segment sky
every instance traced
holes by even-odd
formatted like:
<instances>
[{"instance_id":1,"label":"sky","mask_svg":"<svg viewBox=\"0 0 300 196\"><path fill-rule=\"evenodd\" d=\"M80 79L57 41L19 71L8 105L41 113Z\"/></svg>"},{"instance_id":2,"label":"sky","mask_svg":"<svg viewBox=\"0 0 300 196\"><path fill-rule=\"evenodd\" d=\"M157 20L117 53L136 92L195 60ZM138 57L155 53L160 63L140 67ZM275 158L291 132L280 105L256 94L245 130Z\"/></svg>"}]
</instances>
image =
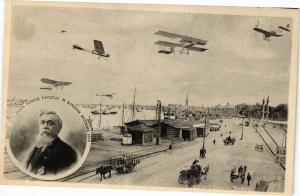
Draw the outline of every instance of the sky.
<instances>
[{"instance_id":1,"label":"sky","mask_svg":"<svg viewBox=\"0 0 300 196\"><path fill-rule=\"evenodd\" d=\"M287 32L281 32L277 27L281 25L291 24L291 18L285 18L182 13L112 10L47 7L15 6L13 11L9 69L8 98L31 98L44 95L54 95L64 97L76 103L99 103L98 93L116 93L113 99L102 98L104 102L113 104L132 103L133 99L134 88L136 87L136 103L155 105L157 98L161 100L163 105L172 104L184 104L187 92L189 97L189 105L205 105L249 103L261 102L264 97L270 96L270 106L288 102L288 98L291 45L291 34ZM208 41L205 52L191 52L187 55L166 55L158 53L159 47L153 43L158 40L164 40L174 42L179 41L166 38L153 34L159 30L200 38ZM112 55L106 59L102 58L98 59L96 55L72 49L74 43L92 51L94 39L102 41L106 52ZM56 89L49 91L39 89L45 85L39 80L44 77L55 80L69 81L73 83L62 90ZM263 40L263 35L251 29L257 25L259 20L259 27L268 30L275 30L284 35L278 38L272 37L270 42ZM62 28L67 33L59 33Z\"/></svg>"}]
</instances>

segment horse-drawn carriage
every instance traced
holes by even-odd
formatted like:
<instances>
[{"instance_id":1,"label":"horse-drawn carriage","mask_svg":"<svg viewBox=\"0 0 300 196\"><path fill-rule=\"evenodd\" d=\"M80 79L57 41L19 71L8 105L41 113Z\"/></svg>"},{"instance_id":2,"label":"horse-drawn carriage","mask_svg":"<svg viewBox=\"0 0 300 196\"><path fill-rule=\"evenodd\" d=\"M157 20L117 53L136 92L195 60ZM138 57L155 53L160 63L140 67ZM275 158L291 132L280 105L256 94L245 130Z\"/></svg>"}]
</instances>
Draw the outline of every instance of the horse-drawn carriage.
<instances>
[{"instance_id":1,"label":"horse-drawn carriage","mask_svg":"<svg viewBox=\"0 0 300 196\"><path fill-rule=\"evenodd\" d=\"M264 145L258 144L255 145L255 150L261 152L262 152L264 147L262 146Z\"/></svg>"},{"instance_id":2,"label":"horse-drawn carriage","mask_svg":"<svg viewBox=\"0 0 300 196\"><path fill-rule=\"evenodd\" d=\"M105 180L106 178L106 176L104 176L108 173L109 174L108 178L112 177L111 176L111 171L114 170L118 174L128 173L132 172L136 165L140 163L140 158L136 155L125 155L121 157L114 157L110 159L106 165L103 165L97 168L96 170L96 174L100 173L100 182L102 179L102 175Z\"/></svg>"},{"instance_id":3,"label":"horse-drawn carriage","mask_svg":"<svg viewBox=\"0 0 300 196\"><path fill-rule=\"evenodd\" d=\"M249 127L250 126L250 122L248 121L246 121L245 124L245 126Z\"/></svg>"},{"instance_id":4,"label":"horse-drawn carriage","mask_svg":"<svg viewBox=\"0 0 300 196\"><path fill-rule=\"evenodd\" d=\"M140 164L140 158L139 158L135 155L125 155L122 157L116 158L111 160L110 164L113 166L116 172L116 173L120 174L124 173L128 173L132 172L135 167L139 162Z\"/></svg>"},{"instance_id":5,"label":"horse-drawn carriage","mask_svg":"<svg viewBox=\"0 0 300 196\"><path fill-rule=\"evenodd\" d=\"M246 171L247 170L247 166L242 167L241 165L238 170L238 172L236 175L236 168L234 168L231 170L230 177L230 181L233 182L240 180L241 180L241 183L244 183Z\"/></svg>"},{"instance_id":6,"label":"horse-drawn carriage","mask_svg":"<svg viewBox=\"0 0 300 196\"><path fill-rule=\"evenodd\" d=\"M187 185L190 187L191 187L195 184L199 184L201 181L201 176L205 176L205 180L206 179L208 171L209 171L209 166L207 166L202 169L200 165L192 165L191 169L184 170L180 171L179 177L178 180L179 183L182 184L187 181Z\"/></svg>"},{"instance_id":7,"label":"horse-drawn carriage","mask_svg":"<svg viewBox=\"0 0 300 196\"><path fill-rule=\"evenodd\" d=\"M226 137L224 140L223 138L224 145L230 145L228 144L234 145L235 141L235 138L232 138L230 136Z\"/></svg>"}]
</instances>

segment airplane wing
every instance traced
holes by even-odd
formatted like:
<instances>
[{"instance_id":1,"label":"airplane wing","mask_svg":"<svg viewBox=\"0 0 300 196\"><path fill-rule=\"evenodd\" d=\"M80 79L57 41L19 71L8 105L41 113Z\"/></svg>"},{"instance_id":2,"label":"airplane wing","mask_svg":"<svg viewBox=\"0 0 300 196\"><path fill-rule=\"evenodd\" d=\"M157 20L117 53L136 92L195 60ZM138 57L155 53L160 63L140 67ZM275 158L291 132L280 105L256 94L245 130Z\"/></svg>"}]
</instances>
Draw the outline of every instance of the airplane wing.
<instances>
[{"instance_id":1,"label":"airplane wing","mask_svg":"<svg viewBox=\"0 0 300 196\"><path fill-rule=\"evenodd\" d=\"M158 31L154 34L162 36L169 38L181 38L182 36L178 34L171 33L164 31Z\"/></svg>"},{"instance_id":2,"label":"airplane wing","mask_svg":"<svg viewBox=\"0 0 300 196\"><path fill-rule=\"evenodd\" d=\"M102 42L97 40L94 40L94 49L97 53L101 54L105 54L105 53Z\"/></svg>"},{"instance_id":3,"label":"airplane wing","mask_svg":"<svg viewBox=\"0 0 300 196\"><path fill-rule=\"evenodd\" d=\"M42 77L41 82L48 84L56 85L55 84L57 83L55 82L59 82L54 80L53 80L45 78L43 78Z\"/></svg>"},{"instance_id":4,"label":"airplane wing","mask_svg":"<svg viewBox=\"0 0 300 196\"><path fill-rule=\"evenodd\" d=\"M42 82L44 83L53 85L58 86L64 86L72 84L72 82L66 82L53 80L45 78L42 78L41 81Z\"/></svg>"},{"instance_id":5,"label":"airplane wing","mask_svg":"<svg viewBox=\"0 0 300 196\"><path fill-rule=\"evenodd\" d=\"M52 90L52 88L50 87L40 87L40 89L45 90Z\"/></svg>"},{"instance_id":6,"label":"airplane wing","mask_svg":"<svg viewBox=\"0 0 300 196\"><path fill-rule=\"evenodd\" d=\"M189 38L182 38L179 42L183 43L187 43L201 45L206 45L207 43L207 41L205 40L203 40L195 38L191 38L187 37Z\"/></svg>"},{"instance_id":7,"label":"airplane wing","mask_svg":"<svg viewBox=\"0 0 300 196\"><path fill-rule=\"evenodd\" d=\"M158 31L154 34L162 36L169 38L181 38L181 41L179 42L192 43L203 45L207 44L207 41L205 40L200 39L192 37L180 35L179 34L171 33L164 31Z\"/></svg>"},{"instance_id":8,"label":"airplane wing","mask_svg":"<svg viewBox=\"0 0 300 196\"><path fill-rule=\"evenodd\" d=\"M196 47L192 46L187 47L188 51L189 50L201 52L203 52L209 49Z\"/></svg>"},{"instance_id":9,"label":"airplane wing","mask_svg":"<svg viewBox=\"0 0 300 196\"><path fill-rule=\"evenodd\" d=\"M72 82L69 82L57 81L56 85L61 86L66 86L72 84Z\"/></svg>"},{"instance_id":10,"label":"airplane wing","mask_svg":"<svg viewBox=\"0 0 300 196\"><path fill-rule=\"evenodd\" d=\"M277 27L283 30L290 32L290 30L282 26Z\"/></svg>"},{"instance_id":11,"label":"airplane wing","mask_svg":"<svg viewBox=\"0 0 300 196\"><path fill-rule=\"evenodd\" d=\"M160 41L157 41L153 44L160 45L170 47L172 48L177 47L184 47L184 45L182 44L175 43L164 41L158 40Z\"/></svg>"},{"instance_id":12,"label":"airplane wing","mask_svg":"<svg viewBox=\"0 0 300 196\"><path fill-rule=\"evenodd\" d=\"M262 33L266 35L270 34L270 32L264 30L259 28L254 28L252 29L258 32Z\"/></svg>"},{"instance_id":13,"label":"airplane wing","mask_svg":"<svg viewBox=\"0 0 300 196\"><path fill-rule=\"evenodd\" d=\"M74 48L72 49L85 50L85 49L80 46L76 44L75 43L72 47Z\"/></svg>"}]
</instances>

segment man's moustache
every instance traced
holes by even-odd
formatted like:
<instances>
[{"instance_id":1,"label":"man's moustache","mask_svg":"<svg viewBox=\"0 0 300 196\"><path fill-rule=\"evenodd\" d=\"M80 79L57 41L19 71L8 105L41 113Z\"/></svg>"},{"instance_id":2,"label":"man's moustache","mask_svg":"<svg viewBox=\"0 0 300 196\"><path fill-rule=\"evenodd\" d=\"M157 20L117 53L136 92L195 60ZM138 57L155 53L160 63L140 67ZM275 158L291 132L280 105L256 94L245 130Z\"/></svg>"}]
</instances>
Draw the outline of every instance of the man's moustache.
<instances>
[{"instance_id":1,"label":"man's moustache","mask_svg":"<svg viewBox=\"0 0 300 196\"><path fill-rule=\"evenodd\" d=\"M42 135L46 136L53 137L53 134L50 134L52 133L48 131L50 130L46 130L44 129L41 134Z\"/></svg>"}]
</instances>

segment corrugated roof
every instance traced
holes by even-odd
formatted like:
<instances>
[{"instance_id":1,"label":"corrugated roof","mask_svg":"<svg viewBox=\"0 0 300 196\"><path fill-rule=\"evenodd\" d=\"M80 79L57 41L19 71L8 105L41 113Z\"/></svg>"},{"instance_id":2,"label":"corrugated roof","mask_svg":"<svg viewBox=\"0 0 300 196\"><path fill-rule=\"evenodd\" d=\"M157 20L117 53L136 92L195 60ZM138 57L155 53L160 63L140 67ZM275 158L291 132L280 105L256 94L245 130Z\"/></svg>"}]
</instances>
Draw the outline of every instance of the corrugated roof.
<instances>
[{"instance_id":1,"label":"corrugated roof","mask_svg":"<svg viewBox=\"0 0 300 196\"><path fill-rule=\"evenodd\" d=\"M198 124L202 122L197 121L193 121L179 120L173 120L167 119L169 120L163 120L163 124L164 123L175 128L192 128L194 124Z\"/></svg>"},{"instance_id":2,"label":"corrugated roof","mask_svg":"<svg viewBox=\"0 0 300 196\"><path fill-rule=\"evenodd\" d=\"M140 122L148 126L153 126L158 124L158 121L156 120L140 120Z\"/></svg>"},{"instance_id":3,"label":"corrugated roof","mask_svg":"<svg viewBox=\"0 0 300 196\"><path fill-rule=\"evenodd\" d=\"M147 133L156 133L156 130L146 125L142 124L137 124L139 125L129 125L128 128L130 131L135 131Z\"/></svg>"},{"instance_id":4,"label":"corrugated roof","mask_svg":"<svg viewBox=\"0 0 300 196\"><path fill-rule=\"evenodd\" d=\"M129 126L134 125L143 124L149 126L153 126L158 124L157 120L135 120L130 122L124 123Z\"/></svg>"}]
</instances>

